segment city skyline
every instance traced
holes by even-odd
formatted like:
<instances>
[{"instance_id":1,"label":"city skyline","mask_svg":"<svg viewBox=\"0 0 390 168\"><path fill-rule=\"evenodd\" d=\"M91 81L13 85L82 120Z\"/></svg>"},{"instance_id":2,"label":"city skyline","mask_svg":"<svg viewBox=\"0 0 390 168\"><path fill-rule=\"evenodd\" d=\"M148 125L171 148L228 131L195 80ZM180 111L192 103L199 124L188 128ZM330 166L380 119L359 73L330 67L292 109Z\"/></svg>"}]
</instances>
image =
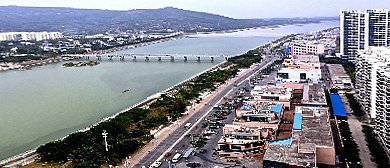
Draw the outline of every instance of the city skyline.
<instances>
[{"instance_id":1,"label":"city skyline","mask_svg":"<svg viewBox=\"0 0 390 168\"><path fill-rule=\"evenodd\" d=\"M329 16L334 17L338 16L340 10L348 10L383 9L390 8L390 4L383 0L365 1L356 2L352 3L348 0L334 1L336 0L326 1L317 1L305 0L295 1L281 0L277 2L261 0L262 1L248 0L243 3L242 1L234 0L216 0L205 2L201 2L194 0L184 1L168 0L164 1L154 0L134 1L112 0L108 5L106 1L101 0L91 1L80 1L70 0L66 1L52 0L53 1L41 0L32 1L24 0L3 0L0 4L2 6L14 5L21 6L52 7L69 7L76 8L97 9L120 10L145 9L155 9L170 6L182 9L212 13L239 19L250 18L276 18L307 17L318 17ZM303 8L307 6L311 8Z\"/></svg>"}]
</instances>

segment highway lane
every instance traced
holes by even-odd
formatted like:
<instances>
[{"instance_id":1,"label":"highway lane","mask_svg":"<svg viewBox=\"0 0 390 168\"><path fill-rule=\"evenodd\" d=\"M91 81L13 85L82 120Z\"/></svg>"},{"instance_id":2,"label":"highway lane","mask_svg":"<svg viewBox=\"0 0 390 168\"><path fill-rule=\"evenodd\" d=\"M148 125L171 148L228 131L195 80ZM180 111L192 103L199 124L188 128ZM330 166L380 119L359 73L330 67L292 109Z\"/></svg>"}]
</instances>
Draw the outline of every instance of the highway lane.
<instances>
[{"instance_id":1,"label":"highway lane","mask_svg":"<svg viewBox=\"0 0 390 168\"><path fill-rule=\"evenodd\" d=\"M176 145L169 151L173 154L169 157L165 157L160 161L169 160L173 157L175 152L179 152L184 154L186 150L190 148L190 144L191 138L189 137L185 137L175 144L175 142L179 140L184 134L188 129L184 128L185 123L182 123L182 125L172 133L164 140L160 143L144 157L133 167L138 168L145 166L147 167L153 163L158 159L174 144ZM187 122L195 123L197 121L203 116L207 113L211 112L212 106L222 99L223 95L224 97L228 93L232 94L240 88L232 86L239 83L238 82L246 80L261 68L265 67L265 66L269 61L269 59L265 59L259 66L250 70L249 72L238 79L237 82L230 84L225 88L220 90L215 97L208 102L209 106L203 106L202 108L198 109L196 113L187 120ZM190 133L194 133L201 128L201 124L197 125L193 124L192 129ZM167 163L165 161L161 167L166 167ZM242 85L247 85L247 82L241 82ZM221 131L218 132L221 133ZM233 95L228 95L231 96Z\"/></svg>"}]
</instances>

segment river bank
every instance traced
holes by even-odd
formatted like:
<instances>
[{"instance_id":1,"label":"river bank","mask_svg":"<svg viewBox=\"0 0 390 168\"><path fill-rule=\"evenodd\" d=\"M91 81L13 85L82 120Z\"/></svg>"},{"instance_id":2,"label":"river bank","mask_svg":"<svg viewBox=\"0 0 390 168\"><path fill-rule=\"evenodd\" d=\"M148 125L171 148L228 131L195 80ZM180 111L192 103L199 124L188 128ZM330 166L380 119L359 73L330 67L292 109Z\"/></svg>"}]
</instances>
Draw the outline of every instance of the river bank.
<instances>
[{"instance_id":1,"label":"river bank","mask_svg":"<svg viewBox=\"0 0 390 168\"><path fill-rule=\"evenodd\" d=\"M54 56L56 57L51 57L43 59L38 60L34 60L24 61L20 63L14 62L6 62L0 63L0 71L15 70L23 70L30 69L35 66L42 66L47 64L60 62L65 61L73 60L77 58L70 57ZM143 42L141 42L134 44L124 45L126 46L113 47L109 49L100 50L96 51L92 51L85 54L96 54L96 55L100 54L104 54L112 52L141 47L159 43L167 41L180 39L186 37L181 33L173 33L175 34L168 35L164 37L161 39Z\"/></svg>"}]
</instances>

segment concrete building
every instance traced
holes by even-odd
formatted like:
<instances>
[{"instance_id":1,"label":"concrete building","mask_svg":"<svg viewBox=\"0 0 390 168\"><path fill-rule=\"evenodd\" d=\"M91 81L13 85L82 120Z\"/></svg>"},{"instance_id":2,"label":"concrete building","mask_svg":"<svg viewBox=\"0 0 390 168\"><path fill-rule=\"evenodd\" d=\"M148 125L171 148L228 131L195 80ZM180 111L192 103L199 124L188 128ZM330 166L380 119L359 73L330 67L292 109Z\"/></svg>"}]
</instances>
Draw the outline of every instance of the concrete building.
<instances>
[{"instance_id":1,"label":"concrete building","mask_svg":"<svg viewBox=\"0 0 390 168\"><path fill-rule=\"evenodd\" d=\"M342 58L354 61L356 57L359 50L364 50L368 48L368 46L389 46L390 42L389 34L390 32L390 19L390 15L388 9L375 9L373 10L366 10L362 12L358 10L344 10L340 11L340 53Z\"/></svg>"},{"instance_id":2,"label":"concrete building","mask_svg":"<svg viewBox=\"0 0 390 168\"><path fill-rule=\"evenodd\" d=\"M351 80L349 76L346 72L344 68L341 64L326 64L327 68L329 71L330 76L332 83L332 88L341 89L352 89L352 84ZM330 79L326 79L324 80L328 80Z\"/></svg>"},{"instance_id":3,"label":"concrete building","mask_svg":"<svg viewBox=\"0 0 390 168\"><path fill-rule=\"evenodd\" d=\"M218 149L217 151L221 157L229 157L233 158L242 157L250 157L258 155L263 153L264 145L268 140L276 140L276 133L279 127L280 119L283 114L283 105L269 102L245 101L243 106L236 110L237 118L233 122L233 124L228 124L223 127L223 134L222 138L218 141Z\"/></svg>"},{"instance_id":4,"label":"concrete building","mask_svg":"<svg viewBox=\"0 0 390 168\"><path fill-rule=\"evenodd\" d=\"M357 99L362 106L364 111L369 114L370 119L376 119L376 100L378 79L377 78L377 72L390 64L390 48L382 47L370 47L366 50L359 51L356 66L356 88L355 90L357 95Z\"/></svg>"},{"instance_id":5,"label":"concrete building","mask_svg":"<svg viewBox=\"0 0 390 168\"><path fill-rule=\"evenodd\" d=\"M253 97L254 101L271 102L281 104L283 104L284 108L288 110L290 109L291 103L291 98L293 89L281 86L255 86L253 90L251 92L251 96Z\"/></svg>"},{"instance_id":6,"label":"concrete building","mask_svg":"<svg viewBox=\"0 0 390 168\"><path fill-rule=\"evenodd\" d=\"M319 84L307 83L279 83L275 85L281 87L285 87L293 89L292 103L294 103L294 97L299 102L298 106L315 107L326 107L327 105L326 99L323 87Z\"/></svg>"},{"instance_id":7,"label":"concrete building","mask_svg":"<svg viewBox=\"0 0 390 168\"><path fill-rule=\"evenodd\" d=\"M390 123L389 125L390 119L390 70L390 66L385 66L387 67L382 67L377 70L376 72L377 80L378 80L376 88L376 108L375 106L376 114L376 122L375 131L378 135L379 136L388 152L390 152Z\"/></svg>"},{"instance_id":8,"label":"concrete building","mask_svg":"<svg viewBox=\"0 0 390 168\"><path fill-rule=\"evenodd\" d=\"M312 54L316 55L320 54L324 54L324 45L322 44L295 44L291 46L291 55L301 55Z\"/></svg>"},{"instance_id":9,"label":"concrete building","mask_svg":"<svg viewBox=\"0 0 390 168\"><path fill-rule=\"evenodd\" d=\"M279 82L296 83L302 83L306 82L319 83L321 78L322 78L321 73L319 58L318 56L310 55L294 55L296 56L291 56L285 59L283 63L283 67L279 70L276 77L275 76L275 80Z\"/></svg>"},{"instance_id":10,"label":"concrete building","mask_svg":"<svg viewBox=\"0 0 390 168\"><path fill-rule=\"evenodd\" d=\"M278 129L280 120L283 115L284 110L283 108L283 104L280 104L272 102L247 101L245 101L243 106L239 109L236 110L236 114L237 116L235 120L233 120L233 124L235 125L250 126L260 127L268 130L269 132L269 138L271 139L275 139L275 131Z\"/></svg>"},{"instance_id":11,"label":"concrete building","mask_svg":"<svg viewBox=\"0 0 390 168\"><path fill-rule=\"evenodd\" d=\"M263 168L270 168L277 167L282 168L297 167L302 168L328 166L329 167L335 167L335 149L332 136L328 113L328 109L323 107L302 107L298 106L295 111L292 138L281 141L270 142L266 150L263 160Z\"/></svg>"},{"instance_id":12,"label":"concrete building","mask_svg":"<svg viewBox=\"0 0 390 168\"><path fill-rule=\"evenodd\" d=\"M219 156L224 157L234 158L243 157L251 157L263 153L265 142L266 144L266 139L268 135L268 130L260 127L253 126L231 125L224 125L223 131L223 135L218 143L218 148L217 153L218 151Z\"/></svg>"},{"instance_id":13,"label":"concrete building","mask_svg":"<svg viewBox=\"0 0 390 168\"><path fill-rule=\"evenodd\" d=\"M62 33L58 32L10 32L6 33L0 33L0 41L15 41L19 40L28 41L33 41L52 40L64 37L63 36Z\"/></svg>"}]
</instances>

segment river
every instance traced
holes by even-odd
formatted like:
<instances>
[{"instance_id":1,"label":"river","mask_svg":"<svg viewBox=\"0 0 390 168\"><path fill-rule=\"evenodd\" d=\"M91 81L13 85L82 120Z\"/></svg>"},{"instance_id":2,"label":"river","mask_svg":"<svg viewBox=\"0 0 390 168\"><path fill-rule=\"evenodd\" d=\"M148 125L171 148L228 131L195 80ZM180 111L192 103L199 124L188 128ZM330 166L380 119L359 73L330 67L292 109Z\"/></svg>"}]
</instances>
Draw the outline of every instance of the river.
<instances>
[{"instance_id":1,"label":"river","mask_svg":"<svg viewBox=\"0 0 390 168\"><path fill-rule=\"evenodd\" d=\"M152 60L147 62L141 59L135 61L129 60L123 61L115 60L111 61L103 60L100 65L94 66L62 68L60 63L56 63L34 68L30 71L12 71L0 72L0 160L28 150L37 146L56 139L97 122L104 117L109 116L138 102L155 93L163 90L219 63L221 59L211 62L206 59L199 62L192 60L185 62L179 59L173 62L166 60L160 62ZM300 33L338 26L338 22L319 23L300 26L292 25L271 29L263 29L259 28L224 34L206 34L192 35L188 37L133 49L123 50L114 53L122 53L176 54L237 55L285 35L293 33ZM125 89L131 90L122 94Z\"/></svg>"}]
</instances>

